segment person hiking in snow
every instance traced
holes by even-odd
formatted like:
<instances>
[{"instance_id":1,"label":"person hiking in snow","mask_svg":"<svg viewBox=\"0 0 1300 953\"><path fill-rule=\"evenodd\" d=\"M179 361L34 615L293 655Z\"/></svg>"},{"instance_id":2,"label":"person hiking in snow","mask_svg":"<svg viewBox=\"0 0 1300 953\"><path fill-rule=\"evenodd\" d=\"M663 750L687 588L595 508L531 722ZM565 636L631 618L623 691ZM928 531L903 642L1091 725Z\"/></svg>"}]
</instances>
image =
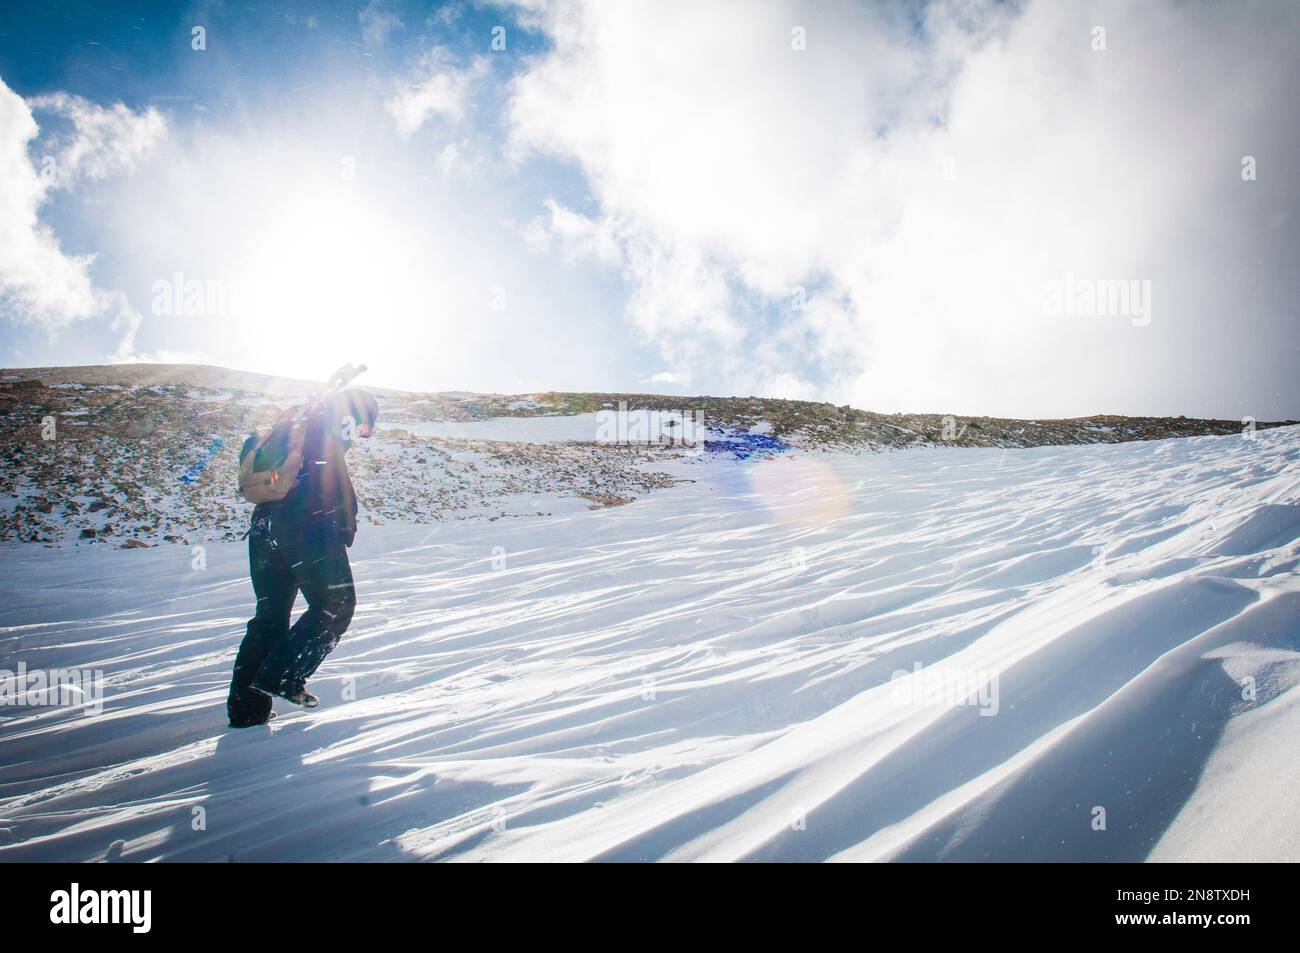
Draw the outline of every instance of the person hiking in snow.
<instances>
[{"instance_id":1,"label":"person hiking in snow","mask_svg":"<svg viewBox=\"0 0 1300 953\"><path fill-rule=\"evenodd\" d=\"M319 700L306 689L306 683L347 630L357 601L347 553L356 535L357 502L344 457L354 436L370 437L378 415L376 398L358 388L346 388L310 405L304 418L286 414L266 438L251 434L241 450L240 493L256 503L248 535L251 579L257 602L235 661L228 700L229 721L232 728L259 725L271 720L273 695L303 707L315 707ZM300 590L308 606L291 628L291 611Z\"/></svg>"}]
</instances>

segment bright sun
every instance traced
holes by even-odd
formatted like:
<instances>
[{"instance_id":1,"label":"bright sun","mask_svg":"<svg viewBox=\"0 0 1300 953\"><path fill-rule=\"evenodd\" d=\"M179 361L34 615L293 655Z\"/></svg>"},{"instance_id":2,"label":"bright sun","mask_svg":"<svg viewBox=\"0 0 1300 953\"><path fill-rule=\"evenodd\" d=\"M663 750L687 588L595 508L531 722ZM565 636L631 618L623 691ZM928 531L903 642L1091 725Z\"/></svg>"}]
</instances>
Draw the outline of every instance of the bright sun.
<instances>
[{"instance_id":1,"label":"bright sun","mask_svg":"<svg viewBox=\"0 0 1300 953\"><path fill-rule=\"evenodd\" d=\"M286 198L278 207L259 215L246 251L246 274L251 274L247 330L258 348L267 347L275 353L282 373L311 378L320 378L345 361L365 358L366 341L398 329L420 301L420 275L413 269L412 249L378 213L375 205L353 195L328 196L304 190Z\"/></svg>"}]
</instances>

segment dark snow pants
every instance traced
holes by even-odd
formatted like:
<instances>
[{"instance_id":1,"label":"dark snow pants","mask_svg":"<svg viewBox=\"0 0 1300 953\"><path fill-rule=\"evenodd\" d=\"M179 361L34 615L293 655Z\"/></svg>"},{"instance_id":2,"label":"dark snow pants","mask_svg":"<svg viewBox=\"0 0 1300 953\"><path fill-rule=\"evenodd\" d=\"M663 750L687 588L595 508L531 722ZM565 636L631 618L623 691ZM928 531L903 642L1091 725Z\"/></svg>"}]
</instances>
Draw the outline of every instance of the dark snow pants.
<instances>
[{"instance_id":1,"label":"dark snow pants","mask_svg":"<svg viewBox=\"0 0 1300 953\"><path fill-rule=\"evenodd\" d=\"M249 687L254 684L273 693L301 690L348 628L355 608L354 586L345 543L334 534L279 515L274 510L254 516L248 538L251 580L257 600L255 616L250 620L236 658L228 700L228 713L231 725L237 727L264 723L269 719L273 699ZM291 628L291 612L300 589L308 606Z\"/></svg>"}]
</instances>

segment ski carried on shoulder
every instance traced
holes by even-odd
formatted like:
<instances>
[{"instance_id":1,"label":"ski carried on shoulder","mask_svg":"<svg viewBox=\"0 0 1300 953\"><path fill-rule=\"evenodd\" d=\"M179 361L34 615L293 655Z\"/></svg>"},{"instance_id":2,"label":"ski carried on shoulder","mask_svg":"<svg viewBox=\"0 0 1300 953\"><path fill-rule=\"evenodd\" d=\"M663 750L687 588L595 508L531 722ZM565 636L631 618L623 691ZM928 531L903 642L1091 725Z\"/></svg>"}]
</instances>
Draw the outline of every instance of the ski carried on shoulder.
<instances>
[{"instance_id":1,"label":"ski carried on shoulder","mask_svg":"<svg viewBox=\"0 0 1300 953\"><path fill-rule=\"evenodd\" d=\"M325 402L329 397L348 386L356 377L367 370L367 365L347 363L336 370L312 399L308 403L302 412L302 416L307 416L313 410Z\"/></svg>"}]
</instances>

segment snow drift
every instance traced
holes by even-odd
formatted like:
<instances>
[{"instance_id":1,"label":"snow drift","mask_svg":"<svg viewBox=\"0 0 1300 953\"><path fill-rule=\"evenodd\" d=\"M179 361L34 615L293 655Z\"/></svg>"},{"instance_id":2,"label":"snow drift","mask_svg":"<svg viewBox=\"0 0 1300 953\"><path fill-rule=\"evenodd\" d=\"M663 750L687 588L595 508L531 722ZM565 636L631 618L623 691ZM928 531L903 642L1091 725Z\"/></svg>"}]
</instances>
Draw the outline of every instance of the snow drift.
<instances>
[{"instance_id":1,"label":"snow drift","mask_svg":"<svg viewBox=\"0 0 1300 953\"><path fill-rule=\"evenodd\" d=\"M360 604L351 630L311 684L324 706L310 714L286 708L271 727L232 732L224 727L225 681L252 602L241 544L130 550L5 546L0 668L102 670L103 712L89 716L74 705L0 707L0 860L1281 860L1300 860L1295 739L1300 731L1300 427L1252 435L1077 447L921 449L855 456L806 452L740 460L719 455L669 464L683 481L628 506L509 522L365 527L353 552Z\"/></svg>"}]
</instances>

